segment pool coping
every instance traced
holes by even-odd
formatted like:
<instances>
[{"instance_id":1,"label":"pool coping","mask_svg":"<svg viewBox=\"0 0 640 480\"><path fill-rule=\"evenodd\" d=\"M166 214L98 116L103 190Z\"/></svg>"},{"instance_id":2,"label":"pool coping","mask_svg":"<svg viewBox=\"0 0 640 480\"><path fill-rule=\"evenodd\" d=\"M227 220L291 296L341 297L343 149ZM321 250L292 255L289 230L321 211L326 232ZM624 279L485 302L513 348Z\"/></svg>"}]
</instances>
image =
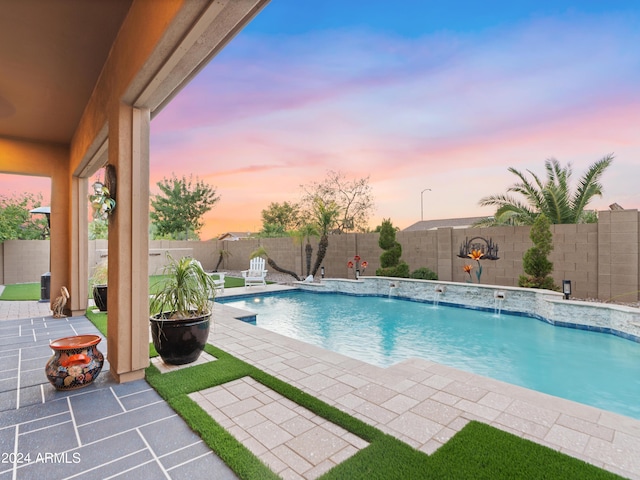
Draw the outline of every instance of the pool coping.
<instances>
[{"instance_id":1,"label":"pool coping","mask_svg":"<svg viewBox=\"0 0 640 480\"><path fill-rule=\"evenodd\" d=\"M502 311L509 314L530 317L558 326L611 334L640 344L640 309L620 305L568 300L559 292L519 287L385 277L362 277L358 280L338 279L323 279L320 283L302 282L295 283L299 288L306 291L360 295L373 295L434 304L436 298L439 304L456 307L487 311L494 311L498 294L502 299ZM447 297L453 297L453 300L442 300Z\"/></svg>"}]
</instances>

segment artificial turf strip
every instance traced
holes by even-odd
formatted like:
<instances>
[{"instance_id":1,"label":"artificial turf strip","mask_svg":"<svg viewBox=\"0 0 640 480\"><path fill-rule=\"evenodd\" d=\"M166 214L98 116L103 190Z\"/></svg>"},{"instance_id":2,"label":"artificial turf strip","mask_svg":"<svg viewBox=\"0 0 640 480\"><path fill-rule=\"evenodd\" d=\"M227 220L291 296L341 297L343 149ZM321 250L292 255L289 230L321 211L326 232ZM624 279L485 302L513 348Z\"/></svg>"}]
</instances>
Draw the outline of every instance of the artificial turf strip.
<instances>
[{"instance_id":1,"label":"artificial turf strip","mask_svg":"<svg viewBox=\"0 0 640 480\"><path fill-rule=\"evenodd\" d=\"M41 291L41 287L40 283L24 283L16 284L6 285L0 297L0 301L35 301L40 299ZM149 277L149 285L150 293L153 294L167 277L164 275L153 275ZM225 277L225 288L244 287L244 279L236 277ZM89 292L89 299L93 295Z\"/></svg>"},{"instance_id":2,"label":"artificial turf strip","mask_svg":"<svg viewBox=\"0 0 640 480\"><path fill-rule=\"evenodd\" d=\"M225 288L245 287L244 286L244 279L240 277L233 277L225 276Z\"/></svg>"},{"instance_id":3,"label":"artificial turf strip","mask_svg":"<svg viewBox=\"0 0 640 480\"><path fill-rule=\"evenodd\" d=\"M85 315L94 325L102 334L106 338L107 336L107 313L103 312L93 312L93 308L88 308L85 313Z\"/></svg>"},{"instance_id":4,"label":"artificial turf strip","mask_svg":"<svg viewBox=\"0 0 640 480\"><path fill-rule=\"evenodd\" d=\"M320 477L324 480L358 479L373 480L428 478L441 479L478 478L510 480L516 478L539 479L612 479L621 477L546 447L478 422L470 422L446 444L430 457L395 438L250 365L211 345L207 345L204 349L218 360L161 375L153 365L147 369L147 380L241 479L277 478L272 472L200 407L186 395L246 376L251 377L298 404L368 441L371 444Z\"/></svg>"},{"instance_id":5,"label":"artificial turf strip","mask_svg":"<svg viewBox=\"0 0 640 480\"><path fill-rule=\"evenodd\" d=\"M40 283L24 283L18 284L6 285L0 297L0 300L11 301L31 301L40 299L41 287Z\"/></svg>"},{"instance_id":6,"label":"artificial turf strip","mask_svg":"<svg viewBox=\"0 0 640 480\"><path fill-rule=\"evenodd\" d=\"M621 477L547 447L479 422L471 422L430 457L429 472L435 478L463 478L486 479L510 478L543 479L620 479Z\"/></svg>"}]
</instances>

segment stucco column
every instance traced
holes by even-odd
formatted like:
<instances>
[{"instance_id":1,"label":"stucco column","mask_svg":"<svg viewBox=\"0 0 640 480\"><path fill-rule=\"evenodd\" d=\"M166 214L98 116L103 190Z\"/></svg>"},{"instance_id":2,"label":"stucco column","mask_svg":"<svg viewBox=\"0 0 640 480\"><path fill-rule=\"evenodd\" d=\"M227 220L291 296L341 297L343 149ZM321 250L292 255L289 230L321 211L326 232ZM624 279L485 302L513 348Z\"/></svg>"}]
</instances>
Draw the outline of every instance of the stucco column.
<instances>
[{"instance_id":1,"label":"stucco column","mask_svg":"<svg viewBox=\"0 0 640 480\"><path fill-rule=\"evenodd\" d=\"M149 365L148 271L149 155L150 114L148 109L139 109L120 104L113 107L109 113L109 164L115 166L117 182L116 207L109 220L108 255L109 280L108 297L108 355L111 371L117 381L122 382L144 378L144 369Z\"/></svg>"},{"instance_id":2,"label":"stucco column","mask_svg":"<svg viewBox=\"0 0 640 480\"><path fill-rule=\"evenodd\" d=\"M71 222L70 243L71 247L70 270L70 289L71 295L69 307L73 315L84 315L88 305L88 195L88 178L73 177L71 181Z\"/></svg>"},{"instance_id":3,"label":"stucco column","mask_svg":"<svg viewBox=\"0 0 640 480\"><path fill-rule=\"evenodd\" d=\"M73 299L79 294L71 285L72 269L71 258L73 254L72 228L71 213L72 185L71 174L66 163L61 162L52 170L51 179L51 209L50 220L51 224L50 235L50 267L51 273L50 300L51 306L61 293L61 287L66 286L71 296L65 307L65 314L73 313L72 308Z\"/></svg>"}]
</instances>

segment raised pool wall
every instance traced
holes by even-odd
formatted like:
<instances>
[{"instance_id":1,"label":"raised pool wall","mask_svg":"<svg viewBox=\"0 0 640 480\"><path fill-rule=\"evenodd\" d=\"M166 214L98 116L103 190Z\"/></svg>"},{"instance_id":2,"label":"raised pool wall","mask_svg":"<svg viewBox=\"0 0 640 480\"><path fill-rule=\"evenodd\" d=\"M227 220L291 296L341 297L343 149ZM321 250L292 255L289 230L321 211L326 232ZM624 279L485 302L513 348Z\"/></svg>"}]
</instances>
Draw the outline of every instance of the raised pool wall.
<instances>
[{"instance_id":1,"label":"raised pool wall","mask_svg":"<svg viewBox=\"0 0 640 480\"><path fill-rule=\"evenodd\" d=\"M618 305L590 302L565 300L563 293L547 290L515 287L384 277L362 276L359 280L337 279L324 279L319 283L298 282L297 286L303 290L317 292L332 292L356 295L386 296L422 302L493 311L499 306L502 312L533 317L555 325L609 333L640 343L640 309ZM495 296L501 297L499 302Z\"/></svg>"}]
</instances>

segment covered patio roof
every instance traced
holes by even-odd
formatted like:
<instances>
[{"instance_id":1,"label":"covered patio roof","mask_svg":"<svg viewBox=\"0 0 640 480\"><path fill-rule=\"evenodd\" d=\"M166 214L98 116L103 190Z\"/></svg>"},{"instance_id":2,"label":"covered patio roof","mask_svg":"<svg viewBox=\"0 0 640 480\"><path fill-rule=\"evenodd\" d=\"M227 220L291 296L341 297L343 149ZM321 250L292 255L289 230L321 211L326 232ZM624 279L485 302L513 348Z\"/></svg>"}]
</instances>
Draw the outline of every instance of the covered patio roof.
<instances>
[{"instance_id":1,"label":"covered patio roof","mask_svg":"<svg viewBox=\"0 0 640 480\"><path fill-rule=\"evenodd\" d=\"M268 0L39 0L0 0L0 138L0 172L49 177L51 181L51 277L52 299L63 285L70 290L69 313L82 313L87 307L87 257L88 177L107 164L114 166L117 178L117 207L109 221L109 305L118 305L109 314L109 358L114 376L121 381L141 378L147 365L148 279L149 121L267 4Z\"/></svg>"}]
</instances>

